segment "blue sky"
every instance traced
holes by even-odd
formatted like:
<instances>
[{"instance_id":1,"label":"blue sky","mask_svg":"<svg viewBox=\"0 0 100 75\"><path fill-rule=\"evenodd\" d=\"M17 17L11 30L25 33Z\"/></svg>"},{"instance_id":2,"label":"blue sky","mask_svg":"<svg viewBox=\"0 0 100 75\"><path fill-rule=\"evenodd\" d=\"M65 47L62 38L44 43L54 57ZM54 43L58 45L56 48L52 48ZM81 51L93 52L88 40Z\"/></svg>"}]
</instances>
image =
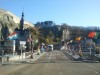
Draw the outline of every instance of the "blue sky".
<instances>
[{"instance_id":1,"label":"blue sky","mask_svg":"<svg viewBox=\"0 0 100 75\"><path fill-rule=\"evenodd\" d=\"M21 13L22 13L24 7L25 19L25 20L29 21L33 23L36 23L38 21L42 21L51 20L55 22L57 24L68 23L66 24L77 26L99 26L100 24L100 0L0 0L0 8L2 8L10 11L19 17L21 17Z\"/></svg>"}]
</instances>

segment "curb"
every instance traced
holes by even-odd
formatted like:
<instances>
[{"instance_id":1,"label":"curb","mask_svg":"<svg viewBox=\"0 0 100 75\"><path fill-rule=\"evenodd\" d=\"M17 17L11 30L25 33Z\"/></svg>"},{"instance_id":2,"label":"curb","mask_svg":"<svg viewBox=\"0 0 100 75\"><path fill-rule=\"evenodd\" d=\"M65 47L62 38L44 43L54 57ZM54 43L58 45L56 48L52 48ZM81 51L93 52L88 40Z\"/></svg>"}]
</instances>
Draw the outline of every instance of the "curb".
<instances>
[{"instance_id":1,"label":"curb","mask_svg":"<svg viewBox=\"0 0 100 75\"><path fill-rule=\"evenodd\" d=\"M42 53L39 55L37 55L37 51L36 53L32 54L37 56L33 58L30 58L31 55L27 56L26 58L18 59L13 61L5 62L2 64L0 62L0 67L4 65L19 64L24 63L32 63L37 60L47 52Z\"/></svg>"},{"instance_id":2,"label":"curb","mask_svg":"<svg viewBox=\"0 0 100 75\"><path fill-rule=\"evenodd\" d=\"M38 57L29 58L28 60L26 59L25 61L25 59L19 62L22 63L28 63L32 64L33 63L46 53L45 51L44 53L43 53L39 55L36 54Z\"/></svg>"}]
</instances>

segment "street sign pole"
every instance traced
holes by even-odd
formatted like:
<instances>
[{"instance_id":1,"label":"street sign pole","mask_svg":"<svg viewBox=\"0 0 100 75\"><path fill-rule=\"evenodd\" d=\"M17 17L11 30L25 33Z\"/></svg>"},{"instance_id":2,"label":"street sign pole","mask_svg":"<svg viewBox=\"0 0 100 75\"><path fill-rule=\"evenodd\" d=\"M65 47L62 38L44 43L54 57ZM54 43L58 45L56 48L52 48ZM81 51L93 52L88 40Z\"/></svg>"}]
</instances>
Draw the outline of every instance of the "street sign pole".
<instances>
[{"instance_id":1,"label":"street sign pole","mask_svg":"<svg viewBox=\"0 0 100 75\"><path fill-rule=\"evenodd\" d=\"M2 64L5 62L3 62L4 50L2 50L2 51Z\"/></svg>"},{"instance_id":2,"label":"street sign pole","mask_svg":"<svg viewBox=\"0 0 100 75\"><path fill-rule=\"evenodd\" d=\"M92 56L91 53L92 55L91 48L90 49L90 59L92 59Z\"/></svg>"},{"instance_id":3,"label":"street sign pole","mask_svg":"<svg viewBox=\"0 0 100 75\"><path fill-rule=\"evenodd\" d=\"M21 56L23 59L23 51L25 47L26 41L20 41L20 44Z\"/></svg>"},{"instance_id":4,"label":"street sign pole","mask_svg":"<svg viewBox=\"0 0 100 75\"><path fill-rule=\"evenodd\" d=\"M22 57L22 46L21 48L21 59Z\"/></svg>"}]
</instances>

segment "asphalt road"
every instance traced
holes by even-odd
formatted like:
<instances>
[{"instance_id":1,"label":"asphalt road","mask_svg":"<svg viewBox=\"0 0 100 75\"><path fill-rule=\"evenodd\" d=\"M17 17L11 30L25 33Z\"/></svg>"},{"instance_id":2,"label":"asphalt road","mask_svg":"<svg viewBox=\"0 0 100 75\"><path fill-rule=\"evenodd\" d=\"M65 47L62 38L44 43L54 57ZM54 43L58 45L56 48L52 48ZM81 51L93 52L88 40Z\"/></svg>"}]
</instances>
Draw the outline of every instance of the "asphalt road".
<instances>
[{"instance_id":1,"label":"asphalt road","mask_svg":"<svg viewBox=\"0 0 100 75\"><path fill-rule=\"evenodd\" d=\"M37 60L30 64L24 64L24 66L20 65L22 64L18 65L23 67L20 68L15 70L14 70L8 74L4 74L7 75L100 75L100 63L93 63L79 62L73 61L68 58L62 51L58 51L56 50L54 51L48 52ZM0 72L0 75L4 75L2 74L4 73L1 74ZM3 73L3 69L2 71Z\"/></svg>"}]
</instances>

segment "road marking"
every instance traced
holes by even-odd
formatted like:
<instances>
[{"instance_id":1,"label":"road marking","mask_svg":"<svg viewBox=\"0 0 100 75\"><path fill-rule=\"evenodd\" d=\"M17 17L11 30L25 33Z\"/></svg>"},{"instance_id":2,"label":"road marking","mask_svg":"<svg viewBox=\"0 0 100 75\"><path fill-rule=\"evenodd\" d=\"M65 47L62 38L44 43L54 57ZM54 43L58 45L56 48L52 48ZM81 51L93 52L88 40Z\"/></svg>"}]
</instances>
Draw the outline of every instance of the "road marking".
<instances>
[{"instance_id":1,"label":"road marking","mask_svg":"<svg viewBox=\"0 0 100 75\"><path fill-rule=\"evenodd\" d=\"M63 75L63 72L60 72L60 75Z\"/></svg>"},{"instance_id":2,"label":"road marking","mask_svg":"<svg viewBox=\"0 0 100 75\"><path fill-rule=\"evenodd\" d=\"M45 54L48 55L48 53Z\"/></svg>"},{"instance_id":3,"label":"road marking","mask_svg":"<svg viewBox=\"0 0 100 75\"><path fill-rule=\"evenodd\" d=\"M52 53L51 54L49 57L49 61L51 59Z\"/></svg>"},{"instance_id":4,"label":"road marking","mask_svg":"<svg viewBox=\"0 0 100 75\"><path fill-rule=\"evenodd\" d=\"M97 69L92 66L93 65L87 64L87 65L87 66L93 69Z\"/></svg>"},{"instance_id":5,"label":"road marking","mask_svg":"<svg viewBox=\"0 0 100 75\"><path fill-rule=\"evenodd\" d=\"M97 74L99 74L99 72L95 71L93 71Z\"/></svg>"},{"instance_id":6,"label":"road marking","mask_svg":"<svg viewBox=\"0 0 100 75\"><path fill-rule=\"evenodd\" d=\"M58 51L59 56L60 54L60 52Z\"/></svg>"},{"instance_id":7,"label":"road marking","mask_svg":"<svg viewBox=\"0 0 100 75\"><path fill-rule=\"evenodd\" d=\"M60 54L57 54L59 53L55 54L55 56Z\"/></svg>"},{"instance_id":8,"label":"road marking","mask_svg":"<svg viewBox=\"0 0 100 75\"><path fill-rule=\"evenodd\" d=\"M100 74L99 72L95 71L94 71L96 68L89 64L86 65L88 66L93 69L94 69L93 71L95 72L93 73Z\"/></svg>"},{"instance_id":9,"label":"road marking","mask_svg":"<svg viewBox=\"0 0 100 75\"><path fill-rule=\"evenodd\" d=\"M45 54L44 52L43 54L42 54L36 58L35 57L34 61L39 59L39 58Z\"/></svg>"}]
</instances>

